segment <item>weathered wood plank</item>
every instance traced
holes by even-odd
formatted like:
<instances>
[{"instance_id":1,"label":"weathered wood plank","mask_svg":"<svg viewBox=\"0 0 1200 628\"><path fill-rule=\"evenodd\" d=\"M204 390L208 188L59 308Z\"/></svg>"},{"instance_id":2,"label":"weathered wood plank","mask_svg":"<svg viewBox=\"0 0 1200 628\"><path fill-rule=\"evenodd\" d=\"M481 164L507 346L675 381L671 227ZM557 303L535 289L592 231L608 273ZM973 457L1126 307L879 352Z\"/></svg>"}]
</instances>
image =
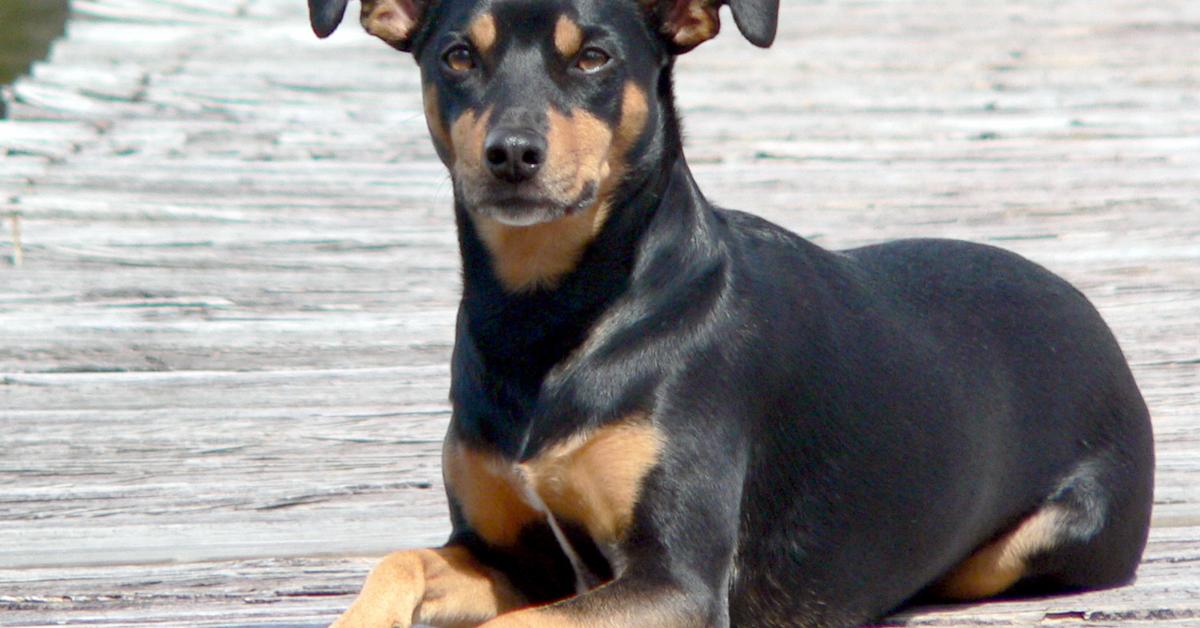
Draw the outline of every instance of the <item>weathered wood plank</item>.
<instances>
[{"instance_id":1,"label":"weathered wood plank","mask_svg":"<svg viewBox=\"0 0 1200 628\"><path fill-rule=\"evenodd\" d=\"M0 604L5 604L12 625L49 625L86 616L93 625L110 626L128 623L132 617L145 624L203 625L316 626L346 605L372 562L367 559L299 558L167 565L138 565L21 570L0 573ZM928 607L907 611L885 625L938 626L988 625L1025 626L1036 624L1084 626L1196 625L1195 592L1180 584L1194 580L1199 556L1194 543L1200 529L1156 531L1136 586L1116 590L1030 601L1017 600L956 607Z\"/></svg>"}]
</instances>

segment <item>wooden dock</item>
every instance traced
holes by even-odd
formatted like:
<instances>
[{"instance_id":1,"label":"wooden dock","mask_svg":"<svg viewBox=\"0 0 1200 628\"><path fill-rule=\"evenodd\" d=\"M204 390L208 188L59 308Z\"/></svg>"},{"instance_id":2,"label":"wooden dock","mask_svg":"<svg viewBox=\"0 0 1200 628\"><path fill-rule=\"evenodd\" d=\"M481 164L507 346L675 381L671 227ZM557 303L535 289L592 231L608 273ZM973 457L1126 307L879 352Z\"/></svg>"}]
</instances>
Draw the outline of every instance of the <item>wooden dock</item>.
<instances>
[{"instance_id":1,"label":"wooden dock","mask_svg":"<svg viewBox=\"0 0 1200 628\"><path fill-rule=\"evenodd\" d=\"M0 625L319 626L345 607L374 559L392 549L439 543L447 533L438 446L447 418L448 361L459 279L449 183L425 135L414 63L350 27L323 43L309 33L302 0L75 0L67 34L45 63L2 95L8 119L0 120ZM1009 247L1070 278L1094 300L1120 337L1154 415L1158 445L1158 488L1150 546L1136 586L1079 596L907 611L892 620L903 625L1200 625L1200 8L1195 0L880 0L786 1L779 45L764 53L728 34L680 61L677 81L695 173L713 200L762 214L832 248L909 236L959 237Z\"/></svg>"}]
</instances>

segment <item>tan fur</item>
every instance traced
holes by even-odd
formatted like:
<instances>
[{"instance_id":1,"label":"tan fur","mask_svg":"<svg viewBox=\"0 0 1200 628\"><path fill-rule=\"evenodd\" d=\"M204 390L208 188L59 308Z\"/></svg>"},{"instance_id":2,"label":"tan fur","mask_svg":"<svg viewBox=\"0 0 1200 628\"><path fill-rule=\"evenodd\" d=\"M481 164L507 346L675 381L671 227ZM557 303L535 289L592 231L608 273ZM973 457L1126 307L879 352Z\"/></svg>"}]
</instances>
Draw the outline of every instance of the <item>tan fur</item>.
<instances>
[{"instance_id":1,"label":"tan fur","mask_svg":"<svg viewBox=\"0 0 1200 628\"><path fill-rule=\"evenodd\" d=\"M561 15L557 21L554 36L555 47L564 58L573 58L581 49L584 38L584 33L577 23L565 15Z\"/></svg>"},{"instance_id":2,"label":"tan fur","mask_svg":"<svg viewBox=\"0 0 1200 628\"><path fill-rule=\"evenodd\" d=\"M361 5L360 22L366 31L390 44L394 45L406 40L412 33L420 13L413 0L364 0Z\"/></svg>"},{"instance_id":3,"label":"tan fur","mask_svg":"<svg viewBox=\"0 0 1200 628\"><path fill-rule=\"evenodd\" d=\"M597 543L611 545L622 539L630 523L644 477L657 463L663 443L661 435L643 414L574 437L550 448L524 464L517 465L496 455L475 450L452 438L447 438L443 453L443 469L448 490L472 528L489 543L500 547L513 546L524 529L545 519L525 498L526 487L531 488L555 516L584 526Z\"/></svg>"},{"instance_id":4,"label":"tan fur","mask_svg":"<svg viewBox=\"0 0 1200 628\"><path fill-rule=\"evenodd\" d=\"M710 0L685 0L681 2L677 0L668 11L663 23L663 31L672 38L675 44L684 49L690 49L716 36L720 29L719 4ZM643 4L647 5L653 9L656 4L654 0L642 0Z\"/></svg>"},{"instance_id":5,"label":"tan fur","mask_svg":"<svg viewBox=\"0 0 1200 628\"><path fill-rule=\"evenodd\" d=\"M644 92L635 82L628 81L623 91L621 118L609 157L609 174L601 187L601 196L605 197L612 193L626 172L628 153L643 133L649 114L649 105Z\"/></svg>"},{"instance_id":6,"label":"tan fur","mask_svg":"<svg viewBox=\"0 0 1200 628\"><path fill-rule=\"evenodd\" d=\"M468 523L486 542L499 547L511 547L517 543L520 533L530 525L545 519L525 501L516 469L512 464L494 455L478 452L448 437L443 452L443 470L448 491L460 506Z\"/></svg>"},{"instance_id":7,"label":"tan fur","mask_svg":"<svg viewBox=\"0 0 1200 628\"><path fill-rule=\"evenodd\" d=\"M623 92L622 118L618 131L618 140L619 152L623 153L629 149L642 134L648 119L649 107L645 92L633 81L628 81Z\"/></svg>"},{"instance_id":8,"label":"tan fur","mask_svg":"<svg viewBox=\"0 0 1200 628\"><path fill-rule=\"evenodd\" d=\"M468 29L468 35L477 51L483 54L487 54L495 44L498 36L497 23L493 13L484 13L477 17L470 25Z\"/></svg>"},{"instance_id":9,"label":"tan fur","mask_svg":"<svg viewBox=\"0 0 1200 628\"><path fill-rule=\"evenodd\" d=\"M524 476L555 517L583 525L596 544L613 546L622 540L630 524L644 477L657 464L663 445L662 435L643 416L571 438L520 466Z\"/></svg>"},{"instance_id":10,"label":"tan fur","mask_svg":"<svg viewBox=\"0 0 1200 628\"><path fill-rule=\"evenodd\" d=\"M540 178L548 196L565 205L577 201L590 183L597 185L597 200L589 207L548 223L522 227L506 225L492 218L474 213L470 215L482 240L490 252L497 277L509 291L516 292L554 286L559 279L575 268L584 250L604 225L609 213L608 198L626 171L625 157L643 131L648 117L648 103L642 90L630 81L624 90L621 120L616 131L587 111L578 110L567 116L551 108L547 113L549 123L547 160ZM483 145L491 110L478 117L472 110L465 113L451 125L449 147L456 179L468 187L481 185L480 179L487 176L483 161ZM426 93L426 115L435 140L439 138L436 107L436 94Z\"/></svg>"},{"instance_id":11,"label":"tan fur","mask_svg":"<svg viewBox=\"0 0 1200 628\"><path fill-rule=\"evenodd\" d=\"M1055 507L1048 507L1032 515L1011 531L975 552L935 586L935 593L948 599L967 600L986 598L1002 593L1020 580L1026 573L1029 558L1039 553L1052 548L1057 544L1061 528L1062 512Z\"/></svg>"},{"instance_id":12,"label":"tan fur","mask_svg":"<svg viewBox=\"0 0 1200 628\"><path fill-rule=\"evenodd\" d=\"M625 173L627 154L644 131L649 113L649 105L643 90L630 80L624 90L621 121L614 137L610 128L590 114L579 112L569 118L552 110L548 112L551 122L551 131L548 138L550 149L547 177L557 181L569 180L573 183L559 196L567 202L581 194L586 183L599 181L598 202L591 207L552 222L528 227L511 227L489 218L473 215L473 220L482 240L491 252L497 275L505 287L514 292L552 286L561 277L573 269L587 246L601 230L609 214L608 198Z\"/></svg>"},{"instance_id":13,"label":"tan fur","mask_svg":"<svg viewBox=\"0 0 1200 628\"><path fill-rule=\"evenodd\" d=\"M466 111L453 122L450 129L451 149L454 159L451 167L456 177L469 181L481 176L484 171L483 160L483 146L491 114L490 108L479 117L473 110Z\"/></svg>"},{"instance_id":14,"label":"tan fur","mask_svg":"<svg viewBox=\"0 0 1200 628\"><path fill-rule=\"evenodd\" d=\"M352 628L371 626L400 626L406 628L416 623L444 626L473 626L523 604L523 600L502 574L480 565L464 547L447 547L398 552L388 555L372 571L353 605L333 624L333 628Z\"/></svg>"},{"instance_id":15,"label":"tan fur","mask_svg":"<svg viewBox=\"0 0 1200 628\"><path fill-rule=\"evenodd\" d=\"M531 488L557 519L582 524L599 544L615 544L627 533L645 476L657 464L664 440L645 415L639 414L557 444L521 466L494 455L477 451L449 437L442 455L446 486L473 530L488 543L501 547L512 546L527 526L545 521L545 515L532 508L525 493ZM463 547L398 552L388 556L373 570L351 608L336 621L333 628L355 628L361 626L396 626L407 628L416 623L451 627L483 625L494 628L540 627L597 628L648 625L683 628L697 624L698 618L690 615L682 595L672 591L643 592L632 596L590 597L588 603L557 604L517 611L525 602L502 574L482 565Z\"/></svg>"},{"instance_id":16,"label":"tan fur","mask_svg":"<svg viewBox=\"0 0 1200 628\"><path fill-rule=\"evenodd\" d=\"M552 285L575 267L585 247L595 236L607 215L607 206L596 204L589 208L547 223L523 227L505 225L493 219L472 214L472 219L481 238L491 254L495 271L502 284L510 291L519 292Z\"/></svg>"},{"instance_id":17,"label":"tan fur","mask_svg":"<svg viewBox=\"0 0 1200 628\"><path fill-rule=\"evenodd\" d=\"M432 138L436 145L447 152L450 162L453 163L455 151L451 137L442 120L437 87L432 84L428 84L423 91L423 99L426 121Z\"/></svg>"},{"instance_id":18,"label":"tan fur","mask_svg":"<svg viewBox=\"0 0 1200 628\"><path fill-rule=\"evenodd\" d=\"M586 110L576 110L567 116L550 107L547 113L549 128L547 135L548 153L542 176L546 184L563 202L569 202L579 197L588 183L599 183L610 174L609 153L613 138L613 129Z\"/></svg>"},{"instance_id":19,"label":"tan fur","mask_svg":"<svg viewBox=\"0 0 1200 628\"><path fill-rule=\"evenodd\" d=\"M603 225L609 211L603 198L591 206L548 223L521 227L507 225L487 217L471 214L481 238L490 251L497 276L507 289L514 292L553 286L557 280L574 268L585 249ZM565 204L577 201L590 183L601 185L611 172L609 154L613 138L612 129L589 112L577 111L569 117L552 109L548 113L549 124L547 161L542 174L543 185L552 197ZM476 159L469 163L459 160L464 170L478 168Z\"/></svg>"}]
</instances>

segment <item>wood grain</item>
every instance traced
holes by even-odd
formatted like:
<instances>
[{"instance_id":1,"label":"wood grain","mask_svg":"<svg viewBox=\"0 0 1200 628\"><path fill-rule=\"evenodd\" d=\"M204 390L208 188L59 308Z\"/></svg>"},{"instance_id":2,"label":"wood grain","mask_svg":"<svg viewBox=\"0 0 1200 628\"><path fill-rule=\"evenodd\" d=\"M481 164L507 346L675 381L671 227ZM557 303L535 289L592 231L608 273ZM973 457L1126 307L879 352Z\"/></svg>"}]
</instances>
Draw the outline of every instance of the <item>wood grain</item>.
<instances>
[{"instance_id":1,"label":"wood grain","mask_svg":"<svg viewBox=\"0 0 1200 628\"><path fill-rule=\"evenodd\" d=\"M0 120L0 545L0 625L319 625L346 606L375 557L393 549L438 543L447 532L438 445L447 417L448 364L459 281L449 182L426 136L413 62L349 27L323 43L312 38L299 0L75 0L67 35L32 75L2 90L8 120ZM835 249L912 235L958 237L1009 247L1068 277L1096 302L1122 342L1154 414L1159 460L1154 531L1136 586L1078 596L907 611L890 620L895 625L1193 625L1200 620L1200 153L1200 3L1184 0L837 1L785 3L778 45L760 52L729 32L679 61L677 91L687 120L689 158L703 188L716 202L754 211ZM15 265L10 216L20 217L22 265Z\"/></svg>"}]
</instances>

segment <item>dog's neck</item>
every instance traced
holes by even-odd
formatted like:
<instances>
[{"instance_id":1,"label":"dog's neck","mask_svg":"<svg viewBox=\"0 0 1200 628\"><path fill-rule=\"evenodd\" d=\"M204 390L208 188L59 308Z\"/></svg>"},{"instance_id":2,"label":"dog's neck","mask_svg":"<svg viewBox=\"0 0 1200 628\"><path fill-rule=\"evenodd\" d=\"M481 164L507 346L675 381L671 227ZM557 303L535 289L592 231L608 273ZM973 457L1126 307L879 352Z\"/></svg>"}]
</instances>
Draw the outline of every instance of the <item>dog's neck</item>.
<instances>
[{"instance_id":1,"label":"dog's neck","mask_svg":"<svg viewBox=\"0 0 1200 628\"><path fill-rule=\"evenodd\" d=\"M662 161L639 178L627 180L615 196L608 221L583 253L576 267L552 287L519 292L507 289L494 273L489 253L466 209L459 205L456 209L463 266L463 293L459 340L469 340L487 370L533 393L548 371L581 343L599 315L637 283L667 280L665 276L655 276L665 269L654 264L656 258L676 258L689 252L678 251L678 238L658 236L672 230L704 228L711 220L711 210L699 191L680 152L675 152L671 161ZM660 242L675 242L671 251L659 246Z\"/></svg>"},{"instance_id":2,"label":"dog's neck","mask_svg":"<svg viewBox=\"0 0 1200 628\"><path fill-rule=\"evenodd\" d=\"M692 178L683 156L681 134L673 96L673 62L665 68L656 87L656 116L651 116L652 134L641 139L636 150L641 160L634 160L625 177L609 198L608 217L594 239L585 247L575 267L551 286L512 291L497 275L492 256L467 208L456 197L456 216L463 267L463 294L458 342L469 340L486 370L533 393L547 372L578 346L600 313L627 291L644 246L659 223L694 221L688 216L709 211Z\"/></svg>"}]
</instances>

